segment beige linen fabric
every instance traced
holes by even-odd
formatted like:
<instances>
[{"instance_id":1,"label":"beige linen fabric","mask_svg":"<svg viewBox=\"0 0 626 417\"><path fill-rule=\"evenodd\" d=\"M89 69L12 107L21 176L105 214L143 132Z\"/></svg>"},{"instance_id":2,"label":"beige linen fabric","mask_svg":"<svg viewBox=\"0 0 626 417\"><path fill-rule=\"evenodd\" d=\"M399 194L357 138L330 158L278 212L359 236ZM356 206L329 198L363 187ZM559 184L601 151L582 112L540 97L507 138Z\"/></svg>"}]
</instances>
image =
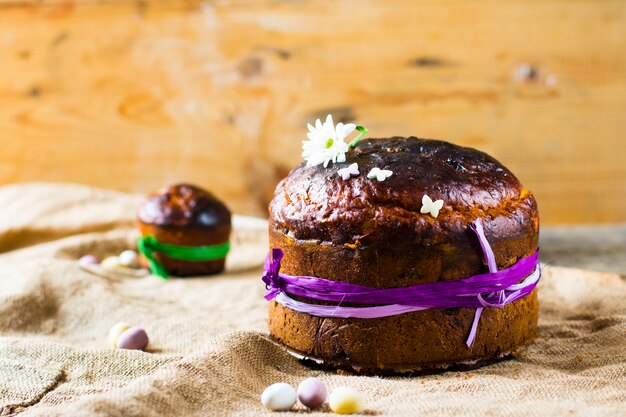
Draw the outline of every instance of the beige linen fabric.
<instances>
[{"instance_id":1,"label":"beige linen fabric","mask_svg":"<svg viewBox=\"0 0 626 417\"><path fill-rule=\"evenodd\" d=\"M207 278L162 280L151 276L140 278L103 277L80 270L75 259L90 252L102 258L132 246L135 236L133 215L139 197L73 185L31 184L0 187L0 415L41 416L231 416L292 415L288 413L274 414L261 408L259 396L268 384L284 380L294 385L310 375L323 379L330 388L349 384L363 393L369 415L402 416L479 416L626 415L626 285L618 275L545 267L539 293L541 305L540 335L536 343L518 358L475 370L409 378L382 378L342 375L305 367L266 336L266 308L260 265L267 250L266 230L237 219L227 274ZM151 338L148 352L109 349L106 334L112 325L121 320L144 327ZM309 413L315 416L330 416L328 409ZM292 414L303 414L304 408L298 404Z\"/></svg>"}]
</instances>

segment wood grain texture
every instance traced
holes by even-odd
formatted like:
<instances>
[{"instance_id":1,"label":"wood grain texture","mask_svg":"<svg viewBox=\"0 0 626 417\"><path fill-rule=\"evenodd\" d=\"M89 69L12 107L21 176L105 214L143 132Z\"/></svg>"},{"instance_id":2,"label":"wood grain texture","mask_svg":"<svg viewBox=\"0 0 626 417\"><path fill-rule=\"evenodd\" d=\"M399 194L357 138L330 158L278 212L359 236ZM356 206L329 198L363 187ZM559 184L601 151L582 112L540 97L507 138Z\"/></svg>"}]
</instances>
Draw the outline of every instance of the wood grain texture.
<instances>
[{"instance_id":1,"label":"wood grain texture","mask_svg":"<svg viewBox=\"0 0 626 417\"><path fill-rule=\"evenodd\" d=\"M537 195L543 224L626 221L626 2L581 0L448 2L380 1L293 2L103 1L57 2L0 0L0 183L28 181L71 181L143 193L170 181L189 180L212 189L237 212L262 215L276 181L298 162L306 123L330 112L342 121L355 121L370 128L371 136L406 135L439 138L484 150L502 161ZM520 71L521 64L531 64L531 71Z\"/></svg>"}]
</instances>

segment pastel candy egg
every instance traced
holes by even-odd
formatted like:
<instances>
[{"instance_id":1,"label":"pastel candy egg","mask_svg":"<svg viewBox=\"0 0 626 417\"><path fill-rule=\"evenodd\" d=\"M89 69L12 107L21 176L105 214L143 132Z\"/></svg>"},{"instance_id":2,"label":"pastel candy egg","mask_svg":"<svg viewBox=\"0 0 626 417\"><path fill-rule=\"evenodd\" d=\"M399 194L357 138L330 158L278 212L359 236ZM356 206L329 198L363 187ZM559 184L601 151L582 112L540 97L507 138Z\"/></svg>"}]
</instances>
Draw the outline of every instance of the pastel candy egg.
<instances>
[{"instance_id":1,"label":"pastel candy egg","mask_svg":"<svg viewBox=\"0 0 626 417\"><path fill-rule=\"evenodd\" d=\"M302 404L311 409L317 408L323 405L327 398L328 394L327 388L323 382L316 378L307 378L300 383L297 390L298 398Z\"/></svg>"},{"instance_id":2,"label":"pastel candy egg","mask_svg":"<svg viewBox=\"0 0 626 417\"><path fill-rule=\"evenodd\" d=\"M119 254L118 259L119 263L125 266L132 268L137 268L139 265L139 261L137 253L133 250L125 250Z\"/></svg>"},{"instance_id":3,"label":"pastel candy egg","mask_svg":"<svg viewBox=\"0 0 626 417\"><path fill-rule=\"evenodd\" d=\"M292 408L296 401L296 390L290 385L286 383L276 383L271 385L264 390L261 396L261 403L267 408L274 411L286 411Z\"/></svg>"},{"instance_id":4,"label":"pastel candy egg","mask_svg":"<svg viewBox=\"0 0 626 417\"><path fill-rule=\"evenodd\" d=\"M131 327L121 333L117 339L117 349L141 350L145 350L147 346L149 341L148 336L144 329L137 327Z\"/></svg>"},{"instance_id":5,"label":"pastel candy egg","mask_svg":"<svg viewBox=\"0 0 626 417\"><path fill-rule=\"evenodd\" d=\"M94 265L98 264L98 262L97 258L93 255L83 255L78 261L79 265L84 266Z\"/></svg>"},{"instance_id":6,"label":"pastel candy egg","mask_svg":"<svg viewBox=\"0 0 626 417\"><path fill-rule=\"evenodd\" d=\"M338 414L351 414L358 413L363 410L364 406L363 400L360 394L352 388L348 387L339 387L333 390L329 398L329 405L332 411Z\"/></svg>"},{"instance_id":7,"label":"pastel candy egg","mask_svg":"<svg viewBox=\"0 0 626 417\"><path fill-rule=\"evenodd\" d=\"M121 264L118 257L116 256L112 256L105 258L100 264L101 267L109 270L113 270L122 268L126 268L125 265Z\"/></svg>"},{"instance_id":8,"label":"pastel candy egg","mask_svg":"<svg viewBox=\"0 0 626 417\"><path fill-rule=\"evenodd\" d=\"M108 337L109 344L114 348L117 348L117 342L120 335L125 331L131 327L127 324L122 322L118 322L120 323L117 323L109 330Z\"/></svg>"}]
</instances>

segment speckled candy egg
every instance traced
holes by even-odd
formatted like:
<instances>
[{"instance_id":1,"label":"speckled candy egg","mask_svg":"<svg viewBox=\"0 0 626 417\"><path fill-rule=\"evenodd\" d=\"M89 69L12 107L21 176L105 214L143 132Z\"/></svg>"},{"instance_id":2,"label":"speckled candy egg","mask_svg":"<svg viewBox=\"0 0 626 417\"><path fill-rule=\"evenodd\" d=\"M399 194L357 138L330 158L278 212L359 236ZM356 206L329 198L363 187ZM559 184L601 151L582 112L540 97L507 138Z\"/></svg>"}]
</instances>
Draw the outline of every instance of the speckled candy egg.
<instances>
[{"instance_id":1,"label":"speckled candy egg","mask_svg":"<svg viewBox=\"0 0 626 417\"><path fill-rule=\"evenodd\" d=\"M329 398L329 405L332 411L338 414L352 414L361 412L363 410L364 406L363 400L360 394L352 388L348 387L339 387L333 390Z\"/></svg>"},{"instance_id":2,"label":"speckled candy egg","mask_svg":"<svg viewBox=\"0 0 626 417\"><path fill-rule=\"evenodd\" d=\"M321 407L327 399L328 393L326 386L322 381L316 378L307 378L300 383L297 390L298 399L305 406L312 409Z\"/></svg>"},{"instance_id":3,"label":"speckled candy egg","mask_svg":"<svg viewBox=\"0 0 626 417\"><path fill-rule=\"evenodd\" d=\"M149 341L148 336L144 329L137 327L131 327L126 330L120 334L117 340L117 348L120 349L140 350L144 350L147 346Z\"/></svg>"},{"instance_id":4,"label":"speckled candy egg","mask_svg":"<svg viewBox=\"0 0 626 417\"><path fill-rule=\"evenodd\" d=\"M263 392L261 398L261 403L267 408L274 411L286 411L292 408L296 401L296 390L290 385L286 383L275 383L266 388Z\"/></svg>"}]
</instances>

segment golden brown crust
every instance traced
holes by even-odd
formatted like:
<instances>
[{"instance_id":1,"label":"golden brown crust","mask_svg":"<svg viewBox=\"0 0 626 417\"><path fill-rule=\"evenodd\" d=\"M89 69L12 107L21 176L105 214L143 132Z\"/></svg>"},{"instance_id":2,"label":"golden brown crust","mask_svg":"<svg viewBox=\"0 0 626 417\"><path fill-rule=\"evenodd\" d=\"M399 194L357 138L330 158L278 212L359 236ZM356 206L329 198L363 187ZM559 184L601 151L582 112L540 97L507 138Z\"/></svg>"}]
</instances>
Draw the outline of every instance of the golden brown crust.
<instances>
[{"instance_id":1,"label":"golden brown crust","mask_svg":"<svg viewBox=\"0 0 626 417\"><path fill-rule=\"evenodd\" d=\"M138 220L146 224L151 224L159 226L176 227L193 226L210 229L220 227L231 222L231 214L227 207L211 193L194 185L186 184L177 184L164 187L148 195L138 208L137 215Z\"/></svg>"},{"instance_id":2,"label":"golden brown crust","mask_svg":"<svg viewBox=\"0 0 626 417\"><path fill-rule=\"evenodd\" d=\"M180 184L167 187L149 195L139 207L137 215L137 223L142 236L152 236L162 243L186 246L201 246L218 245L228 242L231 230L231 217L230 212L223 203L207 191L188 184ZM224 269L225 259L206 261L185 261L170 258L162 254L156 253L155 257L169 273L175 276L198 276L219 273Z\"/></svg>"},{"instance_id":3,"label":"golden brown crust","mask_svg":"<svg viewBox=\"0 0 626 417\"><path fill-rule=\"evenodd\" d=\"M393 241L423 243L429 245L453 242L456 236L465 232L467 224L476 218L498 217L503 223L489 230L492 239L504 238L531 229L536 203L529 191L524 189L516 177L495 159L474 149L460 147L443 141L395 137L397 138L364 140L352 151L348 153L345 164L332 164L327 169L320 166L308 167L303 164L297 167L277 186L274 198L270 204L270 217L276 229L297 239L323 241L338 244L383 245ZM419 214L423 195L445 201L437 219ZM344 181L337 174L338 169L357 162L361 174ZM367 178L367 173L374 167L393 171L393 175L382 182Z\"/></svg>"},{"instance_id":4,"label":"golden brown crust","mask_svg":"<svg viewBox=\"0 0 626 417\"><path fill-rule=\"evenodd\" d=\"M442 142L410 138L393 138L366 141L347 155L346 164L335 164L328 168L299 166L279 184L270 207L270 246L282 248L285 253L280 270L287 274L312 276L381 288L391 288L445 280L459 280L488 270L476 235L468 227L472 221L480 217L500 270L537 251L539 226L535 199L505 167L484 153ZM538 303L535 293L497 310L485 310L481 318L476 342L469 350L465 344L474 315L475 309L429 310L375 319L319 318L270 303L270 334L295 351L321 359L329 366L369 373L407 372L441 368L466 362L483 363L520 350L532 341L536 334ZM445 202L438 218L419 213L423 194ZM353 162L358 162L361 175L344 182L336 173L339 168ZM392 170L394 175L383 182L368 179L366 174L373 166Z\"/></svg>"},{"instance_id":5,"label":"golden brown crust","mask_svg":"<svg viewBox=\"0 0 626 417\"><path fill-rule=\"evenodd\" d=\"M269 326L271 335L293 350L306 356L322 359L327 367L344 369L366 374L376 374L418 372L443 369L453 366L485 362L503 357L518 351L532 342L537 333L538 303L536 289L528 296L497 310L483 310L475 342L470 349L465 344L475 313L474 309L427 310L387 317L372 319L321 318L294 311L272 301L269 307L270 311Z\"/></svg>"}]
</instances>

